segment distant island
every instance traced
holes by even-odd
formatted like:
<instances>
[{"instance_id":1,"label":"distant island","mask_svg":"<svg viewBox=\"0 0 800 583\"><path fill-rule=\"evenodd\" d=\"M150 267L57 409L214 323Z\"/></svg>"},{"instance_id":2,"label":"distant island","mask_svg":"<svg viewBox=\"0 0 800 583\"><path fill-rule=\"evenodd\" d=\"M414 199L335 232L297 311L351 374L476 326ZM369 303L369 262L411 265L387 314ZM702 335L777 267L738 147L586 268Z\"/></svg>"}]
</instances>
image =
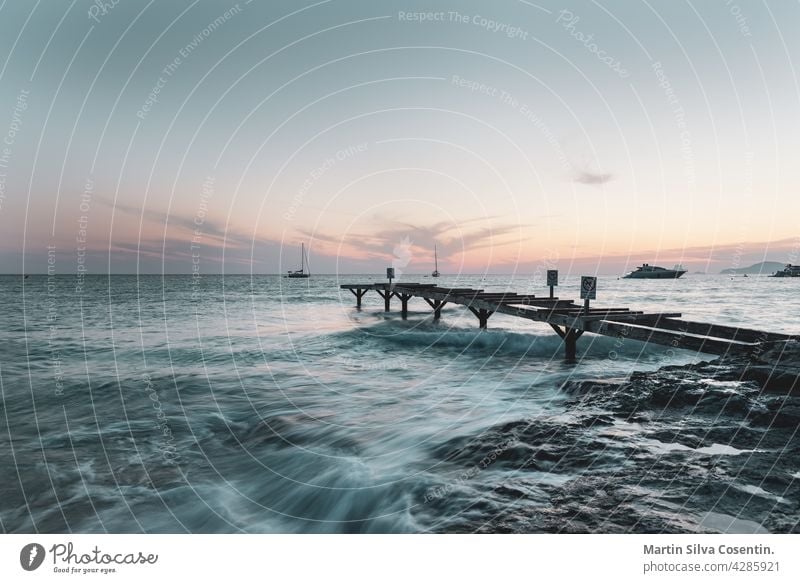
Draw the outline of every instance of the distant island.
<instances>
[{"instance_id":1,"label":"distant island","mask_svg":"<svg viewBox=\"0 0 800 583\"><path fill-rule=\"evenodd\" d=\"M720 274L766 274L770 275L785 268L785 263L769 261L758 263L748 267L736 268L728 268L721 271Z\"/></svg>"}]
</instances>

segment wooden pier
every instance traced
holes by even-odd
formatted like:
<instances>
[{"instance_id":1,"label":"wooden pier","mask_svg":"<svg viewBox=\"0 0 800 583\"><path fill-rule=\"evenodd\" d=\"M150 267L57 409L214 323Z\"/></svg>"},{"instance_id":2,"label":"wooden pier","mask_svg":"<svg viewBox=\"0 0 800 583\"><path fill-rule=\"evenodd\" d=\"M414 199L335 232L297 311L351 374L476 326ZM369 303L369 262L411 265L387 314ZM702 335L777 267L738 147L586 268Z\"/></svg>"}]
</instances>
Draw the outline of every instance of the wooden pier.
<instances>
[{"instance_id":1,"label":"wooden pier","mask_svg":"<svg viewBox=\"0 0 800 583\"><path fill-rule=\"evenodd\" d=\"M376 291L384 300L384 311L390 311L392 298L400 299L402 317L407 319L409 299L421 298L431 307L435 320L440 320L444 305L457 304L465 306L477 317L480 328L486 328L490 318L495 312L549 324L564 341L566 360L575 361L577 354L577 340L585 333L589 333L654 343L682 349L717 355L732 353L759 353L762 343L799 339L795 336L743 328L682 320L679 312L647 313L623 307L613 308L591 308L588 299L583 305L553 296L553 286L548 297L508 292L486 292L480 289L439 287L435 284L403 283L376 283L372 284L341 284L340 288L350 290L356 298L356 307L361 308L363 296L370 290Z\"/></svg>"}]
</instances>

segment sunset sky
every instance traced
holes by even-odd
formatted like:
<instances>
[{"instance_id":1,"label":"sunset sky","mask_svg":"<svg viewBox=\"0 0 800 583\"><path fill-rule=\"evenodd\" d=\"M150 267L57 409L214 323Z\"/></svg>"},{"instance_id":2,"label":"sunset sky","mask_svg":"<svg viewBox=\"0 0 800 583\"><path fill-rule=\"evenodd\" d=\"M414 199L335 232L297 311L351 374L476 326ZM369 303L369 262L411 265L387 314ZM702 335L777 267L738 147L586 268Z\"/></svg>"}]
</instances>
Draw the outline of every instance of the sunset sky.
<instances>
[{"instance_id":1,"label":"sunset sky","mask_svg":"<svg viewBox=\"0 0 800 583\"><path fill-rule=\"evenodd\" d=\"M409 272L430 272L436 243L443 273L527 272L545 264L582 272L618 273L644 262L711 272L761 261L800 262L800 54L799 3L630 1L583 2L473 1L200 1L38 2L9 0L0 9L0 273L45 273L50 249L57 273L74 274L81 256L89 273L190 273L196 264L203 273L275 273L299 267L299 245L306 242L315 273L376 273L395 262Z\"/></svg>"}]
</instances>

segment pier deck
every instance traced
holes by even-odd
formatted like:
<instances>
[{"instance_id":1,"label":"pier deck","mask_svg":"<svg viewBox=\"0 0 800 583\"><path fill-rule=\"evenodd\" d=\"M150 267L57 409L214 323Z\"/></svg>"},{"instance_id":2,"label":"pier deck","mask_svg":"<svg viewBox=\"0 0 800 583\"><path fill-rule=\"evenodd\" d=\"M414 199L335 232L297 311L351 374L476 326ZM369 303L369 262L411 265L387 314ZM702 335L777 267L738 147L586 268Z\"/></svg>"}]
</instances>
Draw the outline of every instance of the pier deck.
<instances>
[{"instance_id":1,"label":"pier deck","mask_svg":"<svg viewBox=\"0 0 800 583\"><path fill-rule=\"evenodd\" d=\"M400 300L402 317L407 319L409 299L421 298L432 308L434 319L441 319L441 309L448 304L462 304L475 315L481 328L487 328L489 317L497 313L549 324L564 341L566 360L575 360L577 351L577 340L585 333L589 333L648 342L717 355L732 353L758 353L761 343L798 339L796 336L743 328L682 320L678 312L647 313L624 307L601 308L589 307L588 303L580 305L571 300L553 297L551 288L550 297L508 292L486 292L480 289L439 287L435 284L403 283L375 283L371 284L342 284L339 288L350 290L356 298L356 305L360 309L363 296L369 291L376 291L384 300L384 311L390 311L392 297Z\"/></svg>"}]
</instances>

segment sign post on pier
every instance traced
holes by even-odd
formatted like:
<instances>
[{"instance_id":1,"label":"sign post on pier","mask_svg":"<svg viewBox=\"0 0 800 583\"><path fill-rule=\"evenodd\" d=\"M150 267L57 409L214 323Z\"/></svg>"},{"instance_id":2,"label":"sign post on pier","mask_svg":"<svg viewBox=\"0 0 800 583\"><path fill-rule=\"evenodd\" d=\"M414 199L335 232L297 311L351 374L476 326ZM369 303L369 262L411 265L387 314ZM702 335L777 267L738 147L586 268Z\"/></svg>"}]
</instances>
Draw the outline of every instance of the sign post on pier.
<instances>
[{"instance_id":1,"label":"sign post on pier","mask_svg":"<svg viewBox=\"0 0 800 583\"><path fill-rule=\"evenodd\" d=\"M391 287L392 283L392 279L394 279L395 275L395 269L392 267L387 267L386 271L386 275L389 281L389 284Z\"/></svg>"},{"instance_id":2,"label":"sign post on pier","mask_svg":"<svg viewBox=\"0 0 800 583\"><path fill-rule=\"evenodd\" d=\"M554 298L554 287L558 285L558 270L547 270L547 284L550 290L550 298Z\"/></svg>"},{"instance_id":3,"label":"sign post on pier","mask_svg":"<svg viewBox=\"0 0 800 583\"><path fill-rule=\"evenodd\" d=\"M584 300L584 311L588 314L591 299L596 299L597 278L593 276L581 276L581 287L580 298Z\"/></svg>"}]
</instances>

